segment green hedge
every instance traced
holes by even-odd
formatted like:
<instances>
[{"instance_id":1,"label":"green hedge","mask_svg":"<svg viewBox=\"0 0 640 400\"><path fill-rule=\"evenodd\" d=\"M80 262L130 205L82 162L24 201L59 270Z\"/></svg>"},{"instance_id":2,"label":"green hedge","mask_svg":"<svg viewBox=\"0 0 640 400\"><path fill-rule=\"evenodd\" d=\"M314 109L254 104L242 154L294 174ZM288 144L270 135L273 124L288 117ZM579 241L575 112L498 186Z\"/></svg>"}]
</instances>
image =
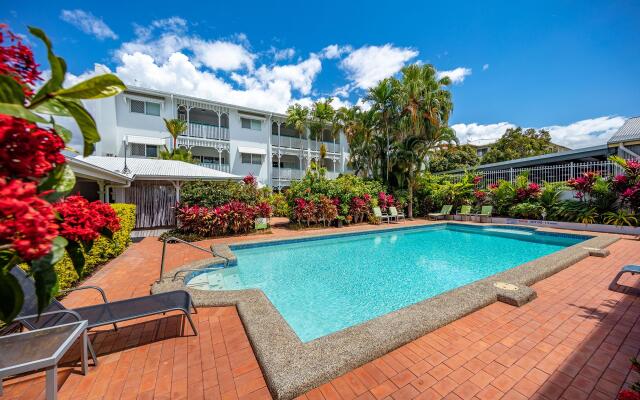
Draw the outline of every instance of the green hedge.
<instances>
[{"instance_id":1,"label":"green hedge","mask_svg":"<svg viewBox=\"0 0 640 400\"><path fill-rule=\"evenodd\" d=\"M103 264L121 254L127 247L130 243L130 234L135 224L135 205L129 204L111 204L111 205L120 219L120 230L114 233L113 240L102 237L98 238L94 243L89 253L84 255L86 263L81 276L85 276L90 273L98 266ZM63 290L70 287L81 278L76 272L68 255L65 254L62 260L55 265L55 269L58 275L59 289Z\"/></svg>"}]
</instances>

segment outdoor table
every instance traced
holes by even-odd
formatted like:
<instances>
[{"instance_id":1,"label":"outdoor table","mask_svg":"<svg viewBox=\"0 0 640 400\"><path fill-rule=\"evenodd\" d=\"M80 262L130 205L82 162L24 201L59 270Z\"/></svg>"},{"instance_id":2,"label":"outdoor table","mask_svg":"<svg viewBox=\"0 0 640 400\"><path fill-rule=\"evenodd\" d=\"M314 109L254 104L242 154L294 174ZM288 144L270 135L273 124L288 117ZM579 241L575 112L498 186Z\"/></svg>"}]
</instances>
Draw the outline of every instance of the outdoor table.
<instances>
[{"instance_id":1,"label":"outdoor table","mask_svg":"<svg viewBox=\"0 0 640 400\"><path fill-rule=\"evenodd\" d=\"M31 371L46 370L46 399L52 400L57 398L57 365L60 360L78 338L82 338L82 348L81 352L82 372L86 375L88 362L87 355L87 321L78 321L73 323L8 335L0 337L0 396L2 392L2 378Z\"/></svg>"}]
</instances>

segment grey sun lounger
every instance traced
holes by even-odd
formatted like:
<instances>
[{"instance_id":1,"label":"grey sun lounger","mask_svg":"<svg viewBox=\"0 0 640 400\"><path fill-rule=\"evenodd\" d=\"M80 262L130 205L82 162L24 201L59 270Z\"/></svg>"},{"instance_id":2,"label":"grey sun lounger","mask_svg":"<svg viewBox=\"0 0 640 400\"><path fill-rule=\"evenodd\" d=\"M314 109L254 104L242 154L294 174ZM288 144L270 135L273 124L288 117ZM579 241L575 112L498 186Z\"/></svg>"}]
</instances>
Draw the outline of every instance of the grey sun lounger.
<instances>
[{"instance_id":1,"label":"grey sun lounger","mask_svg":"<svg viewBox=\"0 0 640 400\"><path fill-rule=\"evenodd\" d=\"M618 284L619 279L626 273L629 273L633 275L640 274L640 265L626 265L621 269L612 281L609 286L609 290L615 291L619 291L620 289L629 288L633 292L640 295L640 290L627 286Z\"/></svg>"},{"instance_id":2,"label":"grey sun lounger","mask_svg":"<svg viewBox=\"0 0 640 400\"><path fill-rule=\"evenodd\" d=\"M112 324L117 331L116 323L173 311L181 311L188 320L195 335L199 334L190 315L191 307L197 313L196 309L188 292L179 290L123 300L109 302L103 290L96 286L81 286L71 290L93 289L100 293L104 303L71 309L67 308L54 298L39 317L32 317L37 314L37 300L34 281L21 268L15 267L10 272L18 281L24 293L24 303L17 319L22 325L32 330L55 326L82 320L86 320L88 324L88 329ZM93 359L96 359L93 350L90 346Z\"/></svg>"}]
</instances>

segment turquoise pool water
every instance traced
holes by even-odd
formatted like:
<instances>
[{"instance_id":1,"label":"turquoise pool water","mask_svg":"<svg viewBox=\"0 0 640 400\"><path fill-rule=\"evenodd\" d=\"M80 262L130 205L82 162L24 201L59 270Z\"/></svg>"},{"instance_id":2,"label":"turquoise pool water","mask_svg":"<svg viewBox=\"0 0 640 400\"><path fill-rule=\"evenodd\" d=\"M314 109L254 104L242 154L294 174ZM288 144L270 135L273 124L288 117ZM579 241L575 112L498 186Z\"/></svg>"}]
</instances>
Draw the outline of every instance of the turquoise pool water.
<instances>
[{"instance_id":1,"label":"turquoise pool water","mask_svg":"<svg viewBox=\"0 0 640 400\"><path fill-rule=\"evenodd\" d=\"M516 266L580 242L588 237L543 235L524 229L497 228L489 229L449 225L444 227L428 227L417 229L408 229L246 248L232 248L238 259L238 266L197 275L189 280L188 284L200 289L227 290L258 288L262 290L303 342L309 341L360 323Z\"/></svg>"}]
</instances>

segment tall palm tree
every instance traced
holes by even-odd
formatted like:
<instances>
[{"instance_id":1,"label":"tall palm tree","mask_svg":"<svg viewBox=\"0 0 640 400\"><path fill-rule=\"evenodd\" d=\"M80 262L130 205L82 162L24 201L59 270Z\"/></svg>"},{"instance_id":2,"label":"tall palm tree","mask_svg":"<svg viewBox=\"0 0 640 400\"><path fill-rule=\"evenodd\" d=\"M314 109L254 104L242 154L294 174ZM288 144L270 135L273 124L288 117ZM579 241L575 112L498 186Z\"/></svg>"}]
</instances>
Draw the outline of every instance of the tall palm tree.
<instances>
[{"instance_id":1,"label":"tall palm tree","mask_svg":"<svg viewBox=\"0 0 640 400\"><path fill-rule=\"evenodd\" d=\"M376 110L380 115L379 119L381 132L384 136L385 142L386 142L384 151L385 165L385 183L388 183L389 179L390 163L389 164L390 141L389 135L392 115L396 107L395 98L396 95L394 89L393 78L386 78L382 80L375 86L370 89L365 99L372 103L372 109Z\"/></svg>"},{"instance_id":2,"label":"tall palm tree","mask_svg":"<svg viewBox=\"0 0 640 400\"><path fill-rule=\"evenodd\" d=\"M301 141L301 152L303 151L302 136L306 131L309 121L309 109L301 105L296 103L287 109L286 118L286 124L290 127L294 129L299 134ZM300 161L302 162L302 158Z\"/></svg>"},{"instance_id":3,"label":"tall palm tree","mask_svg":"<svg viewBox=\"0 0 640 400\"><path fill-rule=\"evenodd\" d=\"M311 121L310 128L312 136L315 140L318 151L320 150L319 145L319 140L323 137L323 133L334 119L335 111L331 103L334 99L328 98L323 100L317 101L312 105L310 116L311 116ZM318 168L319 163L317 165Z\"/></svg>"},{"instance_id":4,"label":"tall palm tree","mask_svg":"<svg viewBox=\"0 0 640 400\"><path fill-rule=\"evenodd\" d=\"M176 151L177 145L177 138L186 131L188 126L186 121L179 119L169 119L163 118L167 130L173 138L173 143L172 152Z\"/></svg>"}]
</instances>

